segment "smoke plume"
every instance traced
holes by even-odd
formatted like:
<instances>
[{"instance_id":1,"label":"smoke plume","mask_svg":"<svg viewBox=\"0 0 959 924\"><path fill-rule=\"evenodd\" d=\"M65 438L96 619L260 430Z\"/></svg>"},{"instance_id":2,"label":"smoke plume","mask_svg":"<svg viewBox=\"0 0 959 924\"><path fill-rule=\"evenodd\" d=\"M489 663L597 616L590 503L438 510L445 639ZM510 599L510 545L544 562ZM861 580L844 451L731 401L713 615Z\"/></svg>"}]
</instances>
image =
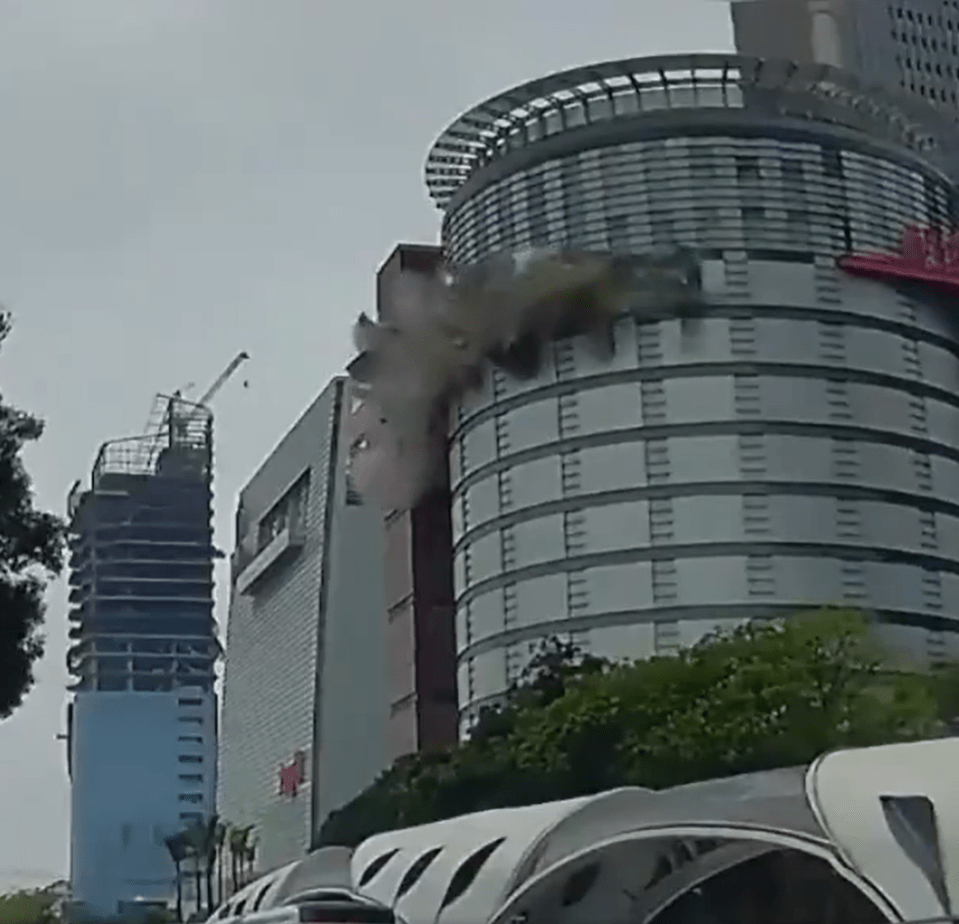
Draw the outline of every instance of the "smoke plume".
<instances>
[{"instance_id":1,"label":"smoke plume","mask_svg":"<svg viewBox=\"0 0 959 924\"><path fill-rule=\"evenodd\" d=\"M348 424L352 441L351 474L356 488L388 510L412 507L436 483L439 465L445 465L448 408L470 391L479 388L491 363L519 379L533 378L541 369L544 348L554 340L583 334L598 356L611 358L614 347L612 328L617 319L627 313L641 320L694 316L702 303L701 273L697 256L687 249L675 247L631 255L581 251L531 251L520 254L498 253L477 264L464 267L446 266L432 274L404 271L395 288L392 318L378 323L362 313L353 330L358 355L347 369L364 397Z\"/></svg>"}]
</instances>

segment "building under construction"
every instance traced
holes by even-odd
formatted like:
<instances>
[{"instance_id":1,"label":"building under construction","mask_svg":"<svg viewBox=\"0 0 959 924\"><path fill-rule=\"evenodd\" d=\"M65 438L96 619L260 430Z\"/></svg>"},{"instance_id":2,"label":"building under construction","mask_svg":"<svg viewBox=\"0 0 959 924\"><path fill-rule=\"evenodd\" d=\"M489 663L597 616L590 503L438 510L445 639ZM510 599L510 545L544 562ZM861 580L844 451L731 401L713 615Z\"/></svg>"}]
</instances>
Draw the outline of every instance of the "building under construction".
<instances>
[{"instance_id":1,"label":"building under construction","mask_svg":"<svg viewBox=\"0 0 959 924\"><path fill-rule=\"evenodd\" d=\"M70 613L72 646L68 652L68 669L78 679L71 690L163 692L186 686L212 690L215 661L219 652L213 619L212 472L212 413L206 408L177 397L158 397L154 413L155 424L146 435L106 442L99 451L87 490L78 483L71 493L68 507L71 538Z\"/></svg>"},{"instance_id":2,"label":"building under construction","mask_svg":"<svg viewBox=\"0 0 959 924\"><path fill-rule=\"evenodd\" d=\"M213 612L212 415L204 403L194 403L177 396L157 398L146 435L106 442L97 455L89 486L75 485L69 496L70 554L69 671L75 678L69 710L68 755L72 788L71 881L77 917L122 914L145 902L169 902L175 892L175 874L166 839L213 814L216 782L216 727L215 664L220 652Z\"/></svg>"}]
</instances>

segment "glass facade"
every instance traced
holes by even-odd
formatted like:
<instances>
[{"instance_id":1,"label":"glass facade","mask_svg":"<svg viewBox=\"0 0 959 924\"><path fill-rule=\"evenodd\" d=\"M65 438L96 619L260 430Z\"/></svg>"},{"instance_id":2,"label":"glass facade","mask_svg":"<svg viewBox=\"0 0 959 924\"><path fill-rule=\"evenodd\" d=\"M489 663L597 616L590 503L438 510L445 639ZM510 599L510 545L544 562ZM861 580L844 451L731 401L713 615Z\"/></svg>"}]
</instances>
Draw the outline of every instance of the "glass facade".
<instances>
[{"instance_id":1,"label":"glass facade","mask_svg":"<svg viewBox=\"0 0 959 924\"><path fill-rule=\"evenodd\" d=\"M494 369L484 390L457 408L452 425L451 449L459 691L462 725L516 679L543 636L561 634L598 655L637 657L673 651L723 624L815 604L852 604L878 613L884 634L909 657L932 662L959 652L959 503L959 348L948 308L927 291L896 289L844 276L834 262L841 253L894 249L906 224L951 227L956 219L956 195L921 134L876 105L866 123L863 102L830 89L830 105L819 108L821 85L765 86L747 60L729 58L724 77L715 75L716 56L676 59L617 63L639 85L658 86L602 108L601 65L538 82L560 87L547 102L512 110L516 127L499 130L508 142L485 139L460 159L454 179L438 165L447 141L441 138L432 158L434 197L445 210L444 241L453 260L470 263L497 249L519 250L532 244L637 250L673 241L699 249L709 306L705 317L686 329L677 319L642 324L625 317L616 327L616 358L603 364L575 339L556 343L541 375L521 383ZM562 115L567 128L548 128L549 106L562 113L578 106L582 118ZM533 97L532 84L498 98ZM590 122L590 98L603 110ZM532 111L545 127L529 129Z\"/></svg>"}]
</instances>

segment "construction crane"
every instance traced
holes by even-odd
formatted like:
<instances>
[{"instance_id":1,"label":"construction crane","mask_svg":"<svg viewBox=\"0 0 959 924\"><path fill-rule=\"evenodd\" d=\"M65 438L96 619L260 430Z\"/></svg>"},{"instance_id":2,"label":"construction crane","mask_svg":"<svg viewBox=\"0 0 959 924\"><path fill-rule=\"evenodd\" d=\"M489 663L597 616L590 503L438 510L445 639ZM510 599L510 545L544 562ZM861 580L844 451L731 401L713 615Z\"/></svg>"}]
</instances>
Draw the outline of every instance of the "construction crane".
<instances>
[{"instance_id":1,"label":"construction crane","mask_svg":"<svg viewBox=\"0 0 959 924\"><path fill-rule=\"evenodd\" d=\"M244 362L250 358L249 354L241 350L227 366L220 375L207 390L195 403L201 406L206 406L225 383L229 380L239 367Z\"/></svg>"},{"instance_id":2,"label":"construction crane","mask_svg":"<svg viewBox=\"0 0 959 924\"><path fill-rule=\"evenodd\" d=\"M179 389L168 398L158 394L147 428L148 433L160 434L166 426L172 427L178 435L184 437L188 429L208 407L210 401L243 363L250 358L246 351L240 351L201 397L195 401L185 399Z\"/></svg>"}]
</instances>

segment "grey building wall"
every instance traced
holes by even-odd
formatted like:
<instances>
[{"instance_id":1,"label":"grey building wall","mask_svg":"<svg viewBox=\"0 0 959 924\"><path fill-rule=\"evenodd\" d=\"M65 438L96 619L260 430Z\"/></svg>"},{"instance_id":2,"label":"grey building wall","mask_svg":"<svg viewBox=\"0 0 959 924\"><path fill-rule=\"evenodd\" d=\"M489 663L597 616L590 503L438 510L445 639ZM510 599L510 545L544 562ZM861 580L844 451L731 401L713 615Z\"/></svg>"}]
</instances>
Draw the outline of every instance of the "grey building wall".
<instances>
[{"instance_id":1,"label":"grey building wall","mask_svg":"<svg viewBox=\"0 0 959 924\"><path fill-rule=\"evenodd\" d=\"M443 237L454 260L473 261L496 248L519 249L534 243L639 250L674 240L698 248L704 259L704 284L711 302L705 319L685 335L676 321L618 324L614 362L601 364L576 340L559 342L538 378L520 383L496 371L484 390L457 408L451 441L459 696L462 725L520 674L539 638L560 633L599 655L641 657L687 645L718 626L813 604L849 604L879 613L885 634L907 657L934 661L959 652L959 350L949 308L928 295L846 277L834 266L839 253L892 249L907 223L949 225L956 219L948 180L911 152L844 126L690 105L690 97L671 90L687 109L663 114L663 103L617 127L616 118L523 146L478 168L451 197Z\"/></svg>"},{"instance_id":2,"label":"grey building wall","mask_svg":"<svg viewBox=\"0 0 959 924\"><path fill-rule=\"evenodd\" d=\"M954 116L958 117L957 94L959 87L959 10L951 0L897 0L891 3L880 0L733 0L731 9L736 47L740 53L765 57L782 57L797 61L831 64L860 74L867 82L899 87L918 95Z\"/></svg>"},{"instance_id":3,"label":"grey building wall","mask_svg":"<svg viewBox=\"0 0 959 924\"><path fill-rule=\"evenodd\" d=\"M383 671L367 670L381 658L383 609L378 548L362 549L366 540L374 541L382 527L380 515L363 507L349 508L345 480L347 441L340 438L346 394L345 381L338 377L323 391L275 449L240 494L225 664L223 716L220 739L220 813L231 823L256 825L260 867L267 870L304 854L325 811L339 799L349 799L374 773L383 737L372 725L375 708L385 708L386 696L376 685ZM302 485L309 478L303 502L289 517L294 543L277 557L276 540L267 528L291 490ZM294 797L279 794L279 767L291 763L299 750L308 755L306 779ZM344 723L352 708L363 719L366 738L350 734ZM352 770L358 788L350 794L343 777ZM250 583L250 576L263 569L258 579Z\"/></svg>"},{"instance_id":4,"label":"grey building wall","mask_svg":"<svg viewBox=\"0 0 959 924\"><path fill-rule=\"evenodd\" d=\"M387 655L387 624L384 589L383 526L382 513L374 506L367 506L348 483L347 438L339 439L329 546L330 553L321 635L315 733L314 838L328 814L348 802L374 780L390 761L387 730L389 710ZM351 382L344 382L344 407L352 403Z\"/></svg>"}]
</instances>

